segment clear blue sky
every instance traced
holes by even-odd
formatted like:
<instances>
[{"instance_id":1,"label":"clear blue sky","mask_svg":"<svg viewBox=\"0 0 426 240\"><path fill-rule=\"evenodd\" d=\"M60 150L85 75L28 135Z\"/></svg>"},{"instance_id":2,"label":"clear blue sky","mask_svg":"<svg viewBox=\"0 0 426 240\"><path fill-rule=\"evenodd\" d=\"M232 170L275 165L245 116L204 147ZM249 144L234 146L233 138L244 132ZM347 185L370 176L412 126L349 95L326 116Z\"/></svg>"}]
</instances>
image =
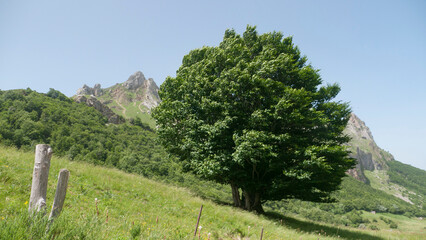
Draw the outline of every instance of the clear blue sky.
<instances>
[{"instance_id":1,"label":"clear blue sky","mask_svg":"<svg viewBox=\"0 0 426 240\"><path fill-rule=\"evenodd\" d=\"M354 112L369 126L379 146L391 152L397 160L426 170L426 1L316 1L160 1L15 1L0 0L0 89L4 90L28 87L39 92L47 92L51 87L71 96L84 84L91 86L99 82L104 88L124 81L134 72L140 70L148 77L153 77L159 86L167 76L173 76L181 63L182 57L192 49L205 45L216 46L221 40L226 29L233 28L241 34L248 24L257 25L259 33L281 31L285 36L294 35L294 41L315 67L320 69L324 82L341 84L342 89L339 99L350 103Z\"/></svg>"}]
</instances>

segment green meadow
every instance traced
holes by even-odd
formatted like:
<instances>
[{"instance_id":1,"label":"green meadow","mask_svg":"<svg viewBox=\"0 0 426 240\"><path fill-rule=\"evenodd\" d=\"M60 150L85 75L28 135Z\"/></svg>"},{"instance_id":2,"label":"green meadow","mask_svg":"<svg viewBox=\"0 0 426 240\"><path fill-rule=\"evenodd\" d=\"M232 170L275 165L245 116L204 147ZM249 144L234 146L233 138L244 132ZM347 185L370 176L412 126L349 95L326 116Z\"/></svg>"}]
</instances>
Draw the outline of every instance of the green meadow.
<instances>
[{"instance_id":1,"label":"green meadow","mask_svg":"<svg viewBox=\"0 0 426 240\"><path fill-rule=\"evenodd\" d=\"M34 157L34 153L0 145L0 239L259 239L263 227L263 239L425 239L426 233L424 220L389 214L375 214L364 212L364 216L373 221L377 221L378 230L360 229L315 222L290 215L283 215L267 209L267 215L258 215L240 210L224 204L220 204L208 199L202 199L189 190L148 179L138 175L126 173L116 169L97 166L82 162L69 160L52 156L47 197L47 211L50 211L57 182L57 175L60 169L67 168L71 173L63 212L47 229L48 223L46 216L41 215L30 218L27 212L30 192ZM194 237L195 224L202 204L203 208L198 235ZM389 220L399 223L397 229L386 228Z\"/></svg>"}]
</instances>

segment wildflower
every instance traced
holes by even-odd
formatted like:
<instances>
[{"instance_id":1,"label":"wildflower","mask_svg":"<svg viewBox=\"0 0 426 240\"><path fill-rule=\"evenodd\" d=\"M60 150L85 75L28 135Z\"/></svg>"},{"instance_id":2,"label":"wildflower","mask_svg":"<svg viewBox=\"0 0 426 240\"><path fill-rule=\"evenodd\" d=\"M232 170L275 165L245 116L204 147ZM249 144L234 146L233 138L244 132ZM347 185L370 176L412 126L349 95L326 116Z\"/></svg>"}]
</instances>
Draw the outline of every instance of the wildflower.
<instances>
[{"instance_id":1,"label":"wildflower","mask_svg":"<svg viewBox=\"0 0 426 240\"><path fill-rule=\"evenodd\" d=\"M4 220L6 218L3 217L0 219Z\"/></svg>"},{"instance_id":2,"label":"wildflower","mask_svg":"<svg viewBox=\"0 0 426 240\"><path fill-rule=\"evenodd\" d=\"M6 168L8 168L8 165L5 165Z\"/></svg>"},{"instance_id":3,"label":"wildflower","mask_svg":"<svg viewBox=\"0 0 426 240\"><path fill-rule=\"evenodd\" d=\"M27 205L28 203L28 201L27 201L23 204Z\"/></svg>"}]
</instances>

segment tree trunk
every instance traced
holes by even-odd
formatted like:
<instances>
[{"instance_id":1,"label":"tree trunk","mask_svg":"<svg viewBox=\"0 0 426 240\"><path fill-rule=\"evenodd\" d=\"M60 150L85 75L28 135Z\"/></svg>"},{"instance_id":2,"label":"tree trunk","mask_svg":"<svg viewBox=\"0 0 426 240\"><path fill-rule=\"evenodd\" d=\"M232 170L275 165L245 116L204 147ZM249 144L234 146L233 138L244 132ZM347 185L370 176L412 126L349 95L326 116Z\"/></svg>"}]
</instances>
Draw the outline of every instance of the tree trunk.
<instances>
[{"instance_id":1,"label":"tree trunk","mask_svg":"<svg viewBox=\"0 0 426 240\"><path fill-rule=\"evenodd\" d=\"M50 165L50 161L52 154L52 150L49 145L43 144L38 144L36 147L35 156L35 160L33 174L31 193L30 197L29 206L29 212L39 211L43 210L46 206L46 195L47 191L48 177Z\"/></svg>"},{"instance_id":2,"label":"tree trunk","mask_svg":"<svg viewBox=\"0 0 426 240\"><path fill-rule=\"evenodd\" d=\"M261 196L260 192L256 192L254 193L246 191L243 191L244 196L245 200L245 204L244 208L248 211L255 211L260 214L264 214L265 213L261 204Z\"/></svg>"},{"instance_id":3,"label":"tree trunk","mask_svg":"<svg viewBox=\"0 0 426 240\"><path fill-rule=\"evenodd\" d=\"M259 192L256 192L255 195L253 206L253 210L254 210L258 213L260 214L264 214L265 213L261 204L261 197Z\"/></svg>"},{"instance_id":4,"label":"tree trunk","mask_svg":"<svg viewBox=\"0 0 426 240\"><path fill-rule=\"evenodd\" d=\"M245 200L245 209L250 212L252 211L251 196L251 194L249 192L245 191L243 191L244 196Z\"/></svg>"},{"instance_id":5,"label":"tree trunk","mask_svg":"<svg viewBox=\"0 0 426 240\"><path fill-rule=\"evenodd\" d=\"M235 208L236 207L242 207L241 202L240 196L239 189L235 184L231 183L232 195Z\"/></svg>"}]
</instances>

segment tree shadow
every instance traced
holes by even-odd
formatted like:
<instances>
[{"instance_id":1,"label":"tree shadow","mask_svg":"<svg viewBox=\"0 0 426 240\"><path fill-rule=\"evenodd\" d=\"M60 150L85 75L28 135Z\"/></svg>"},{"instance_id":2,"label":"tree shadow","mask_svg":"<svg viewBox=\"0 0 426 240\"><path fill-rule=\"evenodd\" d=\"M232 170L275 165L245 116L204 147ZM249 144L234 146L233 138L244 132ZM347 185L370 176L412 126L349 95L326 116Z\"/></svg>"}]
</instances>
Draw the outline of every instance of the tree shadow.
<instances>
[{"instance_id":1,"label":"tree shadow","mask_svg":"<svg viewBox=\"0 0 426 240\"><path fill-rule=\"evenodd\" d=\"M340 228L337 226L330 226L322 225L318 223L309 222L296 219L291 217L285 216L279 213L275 212L269 212L271 211L265 213L265 217L270 220L278 222L279 225L282 219L283 226L294 229L300 231L306 232L323 236L327 236L338 237L338 236L343 239L356 239L383 240L384 238L373 236L367 233L358 232Z\"/></svg>"}]
</instances>

